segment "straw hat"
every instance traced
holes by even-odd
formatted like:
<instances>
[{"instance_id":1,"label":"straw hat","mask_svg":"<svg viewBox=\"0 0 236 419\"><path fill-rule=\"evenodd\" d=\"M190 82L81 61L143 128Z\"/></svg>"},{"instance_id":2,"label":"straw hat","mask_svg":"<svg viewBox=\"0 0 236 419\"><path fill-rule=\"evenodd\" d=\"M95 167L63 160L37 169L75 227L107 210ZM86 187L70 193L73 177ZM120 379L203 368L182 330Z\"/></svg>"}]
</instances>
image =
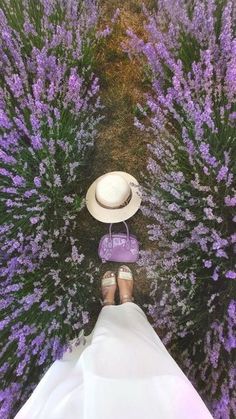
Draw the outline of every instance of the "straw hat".
<instances>
[{"instance_id":1,"label":"straw hat","mask_svg":"<svg viewBox=\"0 0 236 419\"><path fill-rule=\"evenodd\" d=\"M105 174L96 179L89 188L86 195L86 203L88 210L93 217L99 221L105 223L116 223L127 220L135 214L141 205L141 196L139 188L138 189L139 184L133 176L125 172L119 171L113 171Z\"/></svg>"}]
</instances>

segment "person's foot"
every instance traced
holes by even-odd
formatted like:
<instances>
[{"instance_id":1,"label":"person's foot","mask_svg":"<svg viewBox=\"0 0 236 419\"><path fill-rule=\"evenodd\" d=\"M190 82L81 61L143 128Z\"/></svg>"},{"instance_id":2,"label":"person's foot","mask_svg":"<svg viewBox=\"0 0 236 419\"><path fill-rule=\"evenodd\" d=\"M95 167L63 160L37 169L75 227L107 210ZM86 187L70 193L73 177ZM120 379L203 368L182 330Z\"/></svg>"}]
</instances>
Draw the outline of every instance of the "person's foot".
<instances>
[{"instance_id":1,"label":"person's foot","mask_svg":"<svg viewBox=\"0 0 236 419\"><path fill-rule=\"evenodd\" d=\"M129 301L132 302L133 300L133 277L132 272L128 266L124 265L123 265L119 268L118 273L118 275L117 280L119 288L120 302L121 304Z\"/></svg>"},{"instance_id":2,"label":"person's foot","mask_svg":"<svg viewBox=\"0 0 236 419\"><path fill-rule=\"evenodd\" d=\"M114 298L117 286L114 272L110 271L108 271L103 275L102 280L102 293L103 299L102 304L105 305L114 305L115 303Z\"/></svg>"}]
</instances>

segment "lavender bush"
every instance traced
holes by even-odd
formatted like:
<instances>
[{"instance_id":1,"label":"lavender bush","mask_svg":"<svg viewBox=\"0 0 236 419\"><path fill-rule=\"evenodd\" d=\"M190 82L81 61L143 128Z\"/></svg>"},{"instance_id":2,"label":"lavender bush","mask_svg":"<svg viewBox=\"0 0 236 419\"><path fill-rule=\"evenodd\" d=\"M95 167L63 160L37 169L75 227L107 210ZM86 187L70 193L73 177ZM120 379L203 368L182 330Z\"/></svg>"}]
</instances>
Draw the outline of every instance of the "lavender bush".
<instances>
[{"instance_id":1,"label":"lavender bush","mask_svg":"<svg viewBox=\"0 0 236 419\"><path fill-rule=\"evenodd\" d=\"M87 164L100 116L99 82L93 73L94 49L96 45L95 27L98 16L98 8L95 1L61 0L20 1L2 0L0 12L0 234L0 266L1 288L0 307L1 313L0 372L2 387L0 394L0 418L12 417L14 411L24 403L47 368L54 360L59 359L70 346L68 341L75 336L89 320L88 303L92 301L91 290L95 268L84 256L80 247L79 210L84 206L84 192L83 186L84 168Z\"/></svg>"},{"instance_id":2,"label":"lavender bush","mask_svg":"<svg viewBox=\"0 0 236 419\"><path fill-rule=\"evenodd\" d=\"M151 241L157 242L156 251L144 251L142 263L147 266L147 271L152 283L151 294L153 302L148 308L156 328L163 332L163 339L208 404L215 418L226 419L236 417L236 375L235 360L236 336L235 332L236 320L236 228L236 184L235 180L236 168L235 160L236 150L235 128L236 124L236 39L235 34L236 6L232 1L196 0L189 2L185 0L159 0L155 12L145 11L147 20L147 41L140 39L132 31L128 31L131 51L146 58L147 75L152 85L152 94L147 95L146 106L137 105L142 118L134 122L141 130L151 132L156 138L155 144L149 145L150 155L148 166L149 175L144 186L145 203L142 211L152 222L148 227Z\"/></svg>"}]
</instances>

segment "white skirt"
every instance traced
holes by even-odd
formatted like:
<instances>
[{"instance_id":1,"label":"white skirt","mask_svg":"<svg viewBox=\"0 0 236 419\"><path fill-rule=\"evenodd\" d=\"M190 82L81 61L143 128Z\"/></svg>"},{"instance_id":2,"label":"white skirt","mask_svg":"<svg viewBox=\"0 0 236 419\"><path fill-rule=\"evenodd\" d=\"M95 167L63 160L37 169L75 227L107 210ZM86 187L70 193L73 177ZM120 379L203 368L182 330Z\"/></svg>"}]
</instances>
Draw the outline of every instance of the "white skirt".
<instances>
[{"instance_id":1,"label":"white skirt","mask_svg":"<svg viewBox=\"0 0 236 419\"><path fill-rule=\"evenodd\" d=\"M72 352L67 351L61 360L55 361L46 372L32 394L16 415L14 419L183 419L213 419L209 411L195 389L166 349L150 324L143 310L136 303L128 302L121 305L103 307L92 332L86 339L86 344L74 348Z\"/></svg>"}]
</instances>

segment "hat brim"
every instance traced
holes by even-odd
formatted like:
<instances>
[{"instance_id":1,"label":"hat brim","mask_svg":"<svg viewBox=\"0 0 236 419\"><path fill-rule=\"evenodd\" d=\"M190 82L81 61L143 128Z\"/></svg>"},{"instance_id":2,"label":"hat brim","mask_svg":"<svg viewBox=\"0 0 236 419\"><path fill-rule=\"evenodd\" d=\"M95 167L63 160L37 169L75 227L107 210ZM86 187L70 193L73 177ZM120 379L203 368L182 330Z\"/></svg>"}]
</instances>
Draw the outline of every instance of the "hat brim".
<instances>
[{"instance_id":1,"label":"hat brim","mask_svg":"<svg viewBox=\"0 0 236 419\"><path fill-rule=\"evenodd\" d=\"M95 197L96 185L99 179L101 179L104 175L101 176L95 180L89 188L86 195L86 202L87 208L91 215L96 219L101 222L106 223L116 223L127 220L135 214L138 210L141 204L141 194L139 188L138 189L139 184L135 178L131 175L125 172L119 171L109 172L111 173L118 174L125 178L129 185L132 191L132 196L129 202L125 207L117 209L108 209L101 206L97 201ZM132 182L135 186L131 185Z\"/></svg>"}]
</instances>

